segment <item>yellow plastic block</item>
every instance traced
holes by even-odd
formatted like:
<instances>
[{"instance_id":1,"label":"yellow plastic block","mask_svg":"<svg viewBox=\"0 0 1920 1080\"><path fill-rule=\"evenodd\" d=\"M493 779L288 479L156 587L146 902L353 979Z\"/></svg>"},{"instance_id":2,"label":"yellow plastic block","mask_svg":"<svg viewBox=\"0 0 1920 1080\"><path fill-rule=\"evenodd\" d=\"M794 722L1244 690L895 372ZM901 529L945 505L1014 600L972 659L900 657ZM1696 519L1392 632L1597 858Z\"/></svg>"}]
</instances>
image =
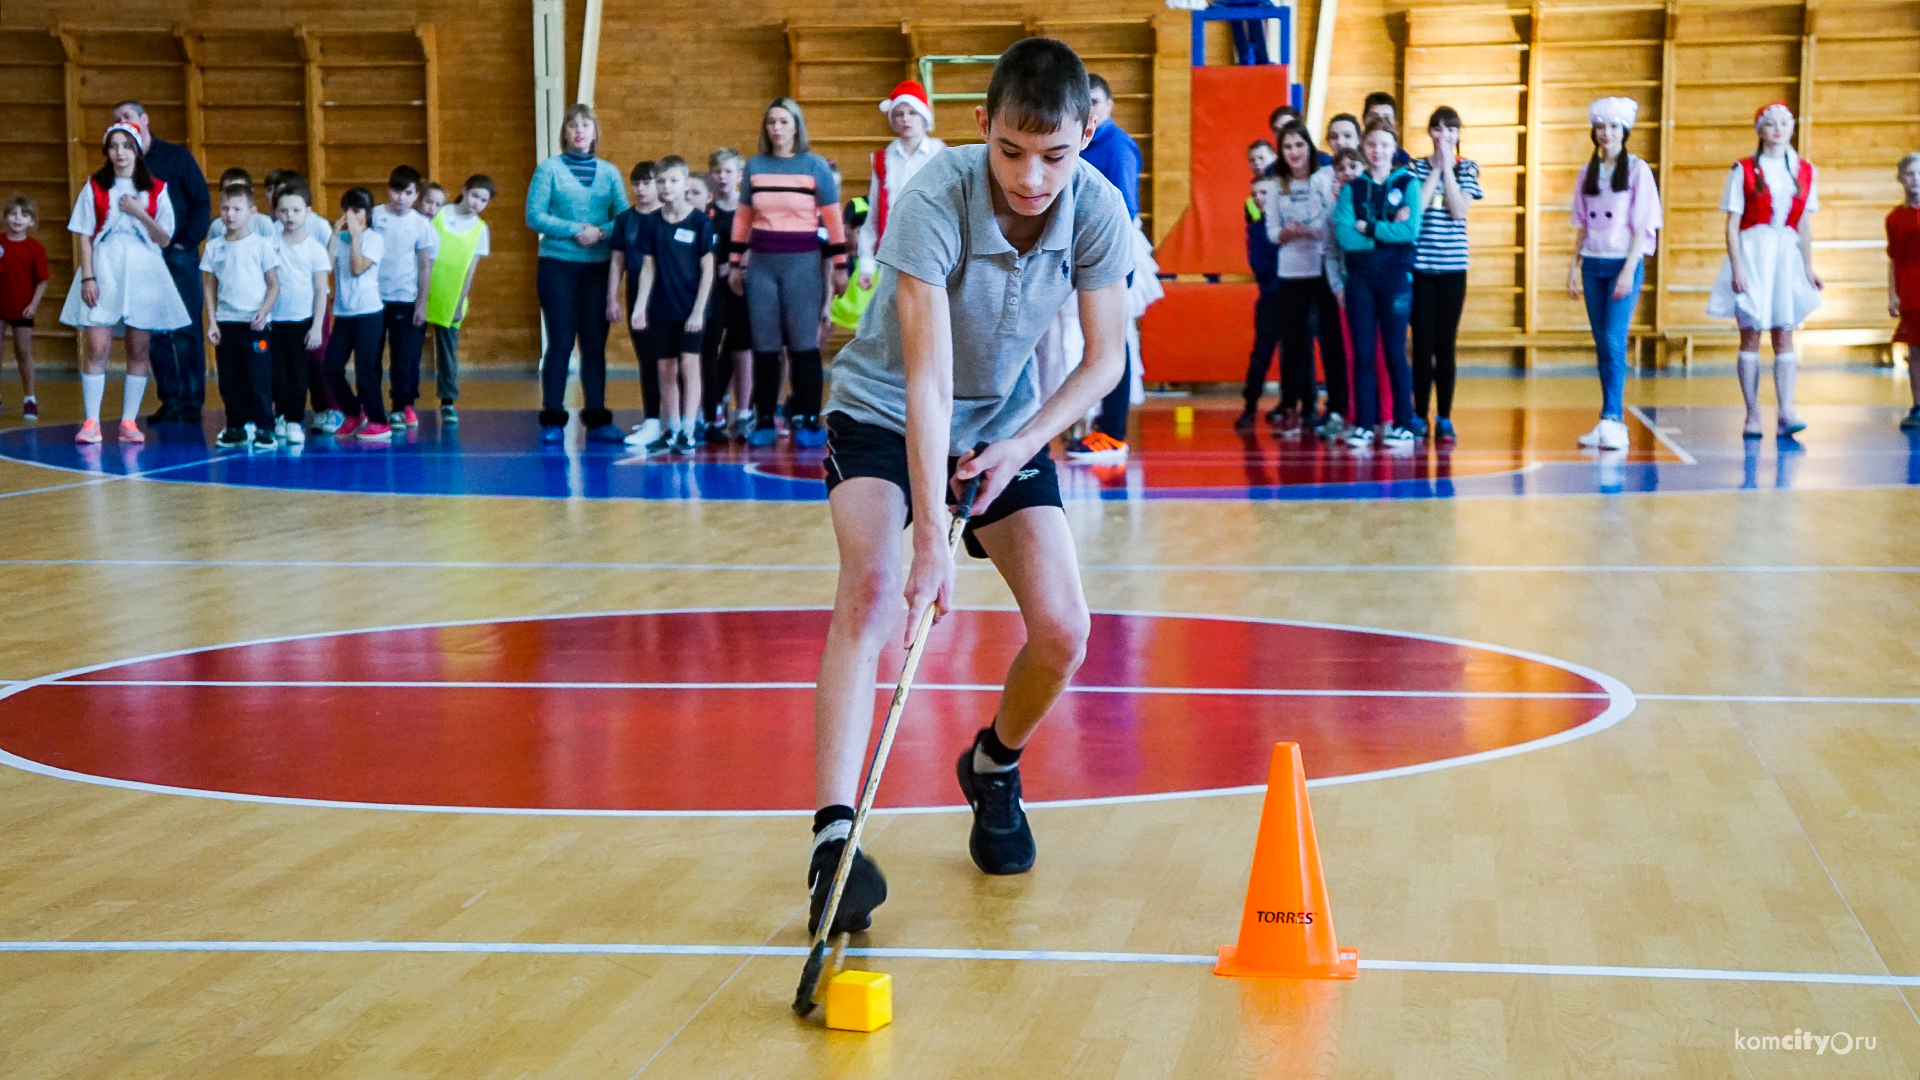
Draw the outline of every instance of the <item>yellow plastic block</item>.
<instances>
[{"instance_id":1,"label":"yellow plastic block","mask_svg":"<svg viewBox=\"0 0 1920 1080\"><path fill-rule=\"evenodd\" d=\"M1194 411L1192 407L1186 406L1177 406L1174 411L1175 423L1177 427L1188 427L1194 423Z\"/></svg>"},{"instance_id":2,"label":"yellow plastic block","mask_svg":"<svg viewBox=\"0 0 1920 1080\"><path fill-rule=\"evenodd\" d=\"M845 970L830 981L826 999L826 1024L829 1028L872 1033L889 1024L892 1019L892 991L891 976L887 974Z\"/></svg>"}]
</instances>

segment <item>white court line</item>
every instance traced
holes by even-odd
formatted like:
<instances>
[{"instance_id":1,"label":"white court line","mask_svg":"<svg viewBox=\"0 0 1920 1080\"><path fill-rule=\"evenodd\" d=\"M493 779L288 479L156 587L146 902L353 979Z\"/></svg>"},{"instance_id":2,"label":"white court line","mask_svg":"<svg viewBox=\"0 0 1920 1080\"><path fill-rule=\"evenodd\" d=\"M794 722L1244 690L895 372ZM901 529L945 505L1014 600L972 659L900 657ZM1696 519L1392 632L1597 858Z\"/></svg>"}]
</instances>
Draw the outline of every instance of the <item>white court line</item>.
<instances>
[{"instance_id":1,"label":"white court line","mask_svg":"<svg viewBox=\"0 0 1920 1080\"><path fill-rule=\"evenodd\" d=\"M615 955L782 957L799 958L809 954L806 946L685 944L341 941L26 941L0 941L0 952L53 953L217 952L222 953ZM1362 969L1467 974L1511 974L1883 986L1920 986L1920 977L1879 974L1594 965L1522 964L1372 959L1363 957L1358 964ZM1024 961L1211 966L1217 961L1214 955L1060 950L1015 950L872 947L847 949L848 955L872 958L993 961Z\"/></svg>"},{"instance_id":2,"label":"white court line","mask_svg":"<svg viewBox=\"0 0 1920 1080\"><path fill-rule=\"evenodd\" d=\"M119 568L204 568L379 569L762 572L837 573L838 564L697 563L600 561L373 560L121 559L69 559L0 559L0 566L65 566ZM1920 574L1920 566L1880 565L1723 565L1441 564L1258 564L1082 563L1080 570L1109 572L1322 573L1677 573L1748 573L1771 574L1830 573ZM962 571L996 572L992 566L959 566Z\"/></svg>"},{"instance_id":3,"label":"white court line","mask_svg":"<svg viewBox=\"0 0 1920 1080\"><path fill-rule=\"evenodd\" d=\"M39 683L45 687L218 688L273 688L589 690L773 690L814 689L814 682L589 682L431 681L119 680L70 679ZM1255 697L1290 697L1533 700L1608 700L1607 693L1310 689L1225 687L1090 686L1069 685L1066 692L1096 694ZM916 691L1001 692L1002 684L915 684ZM875 690L892 689L894 682L875 683Z\"/></svg>"},{"instance_id":4,"label":"white court line","mask_svg":"<svg viewBox=\"0 0 1920 1080\"><path fill-rule=\"evenodd\" d=\"M1288 619L1179 612L1115 611L1095 614L1251 623L1337 631L1429 642L1508 655L1570 672L1604 688L1608 705L1589 721L1547 736L1486 751L1361 773L1307 780L1308 787L1323 787L1402 777L1485 762L1561 745L1604 731L1629 716L1637 706L1634 694L1623 682L1607 674L1572 662L1516 648L1431 634ZM0 764L52 778L149 793L278 806L429 813L459 813L534 816L633 817L678 817L807 816L808 810L659 810L485 807L361 802L295 798L164 785L103 776L60 768L0 749ZM753 611L831 611L821 606L798 605L744 609L709 608L637 609L469 619L314 632L195 647L87 665L0 688L0 701L30 689L129 664L157 661L223 649L371 633L510 623L536 623L563 619ZM1221 788L1027 803L1029 809L1115 805L1263 793L1265 784ZM888 813L950 813L966 811L964 805L893 808ZM968 610L1016 612L1008 607L981 607Z\"/></svg>"},{"instance_id":5,"label":"white court line","mask_svg":"<svg viewBox=\"0 0 1920 1080\"><path fill-rule=\"evenodd\" d=\"M1671 437L1668 432L1653 422L1639 406L1629 406L1628 411L1644 425L1655 437L1659 442L1677 456L1683 464L1691 466L1698 463L1694 456Z\"/></svg>"}]
</instances>

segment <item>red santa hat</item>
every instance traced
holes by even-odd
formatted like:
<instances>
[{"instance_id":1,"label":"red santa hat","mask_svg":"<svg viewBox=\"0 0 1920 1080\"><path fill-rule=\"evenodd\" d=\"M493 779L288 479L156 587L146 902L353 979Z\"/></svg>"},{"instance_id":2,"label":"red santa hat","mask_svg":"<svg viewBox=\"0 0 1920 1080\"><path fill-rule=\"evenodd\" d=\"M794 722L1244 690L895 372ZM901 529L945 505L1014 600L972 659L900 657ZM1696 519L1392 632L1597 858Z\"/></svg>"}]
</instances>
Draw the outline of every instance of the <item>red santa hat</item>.
<instances>
[{"instance_id":1,"label":"red santa hat","mask_svg":"<svg viewBox=\"0 0 1920 1080\"><path fill-rule=\"evenodd\" d=\"M934 114L930 100L926 90L919 81L910 79L901 82L893 90L888 98L879 104L880 112L889 115L898 105L907 104L924 117L930 130L934 123Z\"/></svg>"}]
</instances>

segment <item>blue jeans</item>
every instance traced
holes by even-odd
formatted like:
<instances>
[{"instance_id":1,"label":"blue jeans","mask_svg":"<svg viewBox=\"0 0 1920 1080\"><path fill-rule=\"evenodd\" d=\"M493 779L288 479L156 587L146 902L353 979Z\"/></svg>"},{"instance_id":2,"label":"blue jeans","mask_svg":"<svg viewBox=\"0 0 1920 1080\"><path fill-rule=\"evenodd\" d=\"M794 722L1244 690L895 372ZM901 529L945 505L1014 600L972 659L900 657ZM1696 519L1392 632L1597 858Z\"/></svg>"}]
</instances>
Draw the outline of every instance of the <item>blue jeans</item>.
<instances>
[{"instance_id":1,"label":"blue jeans","mask_svg":"<svg viewBox=\"0 0 1920 1080\"><path fill-rule=\"evenodd\" d=\"M1645 274L1645 260L1641 260L1636 268L1632 292L1621 300L1612 300L1612 290L1626 260L1586 257L1582 261L1583 289L1598 358L1598 369L1603 399L1601 413L1603 419L1624 420L1624 385L1627 369L1627 338Z\"/></svg>"},{"instance_id":2,"label":"blue jeans","mask_svg":"<svg viewBox=\"0 0 1920 1080\"><path fill-rule=\"evenodd\" d=\"M1407 355L1407 337L1412 301L1412 277L1410 261L1373 252L1348 252L1345 304L1354 353L1355 424L1366 428L1378 425L1382 420L1375 358L1378 350L1384 352L1393 398L1393 422L1404 426L1413 416L1412 377Z\"/></svg>"}]
</instances>

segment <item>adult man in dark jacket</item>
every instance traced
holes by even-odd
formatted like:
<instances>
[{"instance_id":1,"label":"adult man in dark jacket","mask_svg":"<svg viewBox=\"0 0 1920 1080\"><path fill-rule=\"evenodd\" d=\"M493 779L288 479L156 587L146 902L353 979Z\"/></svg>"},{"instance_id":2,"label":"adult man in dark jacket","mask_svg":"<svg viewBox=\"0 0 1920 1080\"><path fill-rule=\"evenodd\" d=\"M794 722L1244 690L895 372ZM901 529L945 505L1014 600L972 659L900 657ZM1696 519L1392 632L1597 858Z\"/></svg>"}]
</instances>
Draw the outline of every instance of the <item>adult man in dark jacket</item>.
<instances>
[{"instance_id":1,"label":"adult man in dark jacket","mask_svg":"<svg viewBox=\"0 0 1920 1080\"><path fill-rule=\"evenodd\" d=\"M162 256L192 320L188 326L170 333L154 333L151 346L152 369L161 408L149 418L149 423L178 422L198 424L205 397L205 358L202 285L199 267L201 245L209 232L211 207L206 177L188 148L152 137L149 117L142 103L130 100L115 104L114 119L138 128L150 174L165 184L175 212L176 229Z\"/></svg>"}]
</instances>

